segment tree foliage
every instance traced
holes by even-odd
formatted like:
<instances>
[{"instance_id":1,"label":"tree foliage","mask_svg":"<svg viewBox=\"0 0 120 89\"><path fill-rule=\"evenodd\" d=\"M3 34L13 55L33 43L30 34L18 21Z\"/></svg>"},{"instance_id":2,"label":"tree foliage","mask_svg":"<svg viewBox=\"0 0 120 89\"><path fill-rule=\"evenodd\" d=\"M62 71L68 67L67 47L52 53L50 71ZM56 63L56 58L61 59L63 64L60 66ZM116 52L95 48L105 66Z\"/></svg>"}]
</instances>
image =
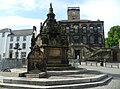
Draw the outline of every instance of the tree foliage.
<instances>
[{"instance_id":1,"label":"tree foliage","mask_svg":"<svg viewBox=\"0 0 120 89\"><path fill-rule=\"evenodd\" d=\"M120 26L116 25L118 26L115 26L111 27L109 33L108 31L108 36L105 41L107 41L105 43L107 48L113 47L114 46L118 46L119 44L118 40L120 39Z\"/></svg>"}]
</instances>

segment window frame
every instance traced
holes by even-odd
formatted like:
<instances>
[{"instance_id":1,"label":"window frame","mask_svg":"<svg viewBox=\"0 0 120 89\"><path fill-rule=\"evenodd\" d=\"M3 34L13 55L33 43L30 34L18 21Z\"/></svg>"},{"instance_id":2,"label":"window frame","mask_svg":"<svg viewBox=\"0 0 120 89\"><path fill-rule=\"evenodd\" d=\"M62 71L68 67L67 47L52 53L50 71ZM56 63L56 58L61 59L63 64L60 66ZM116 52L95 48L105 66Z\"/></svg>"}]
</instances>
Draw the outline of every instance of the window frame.
<instances>
[{"instance_id":1,"label":"window frame","mask_svg":"<svg viewBox=\"0 0 120 89\"><path fill-rule=\"evenodd\" d=\"M26 41L26 38L28 37L24 36L23 37L23 41Z\"/></svg>"},{"instance_id":2,"label":"window frame","mask_svg":"<svg viewBox=\"0 0 120 89\"><path fill-rule=\"evenodd\" d=\"M70 27L67 26L66 29L66 33L70 33Z\"/></svg>"},{"instance_id":3,"label":"window frame","mask_svg":"<svg viewBox=\"0 0 120 89\"><path fill-rule=\"evenodd\" d=\"M102 37L100 36L98 36L98 43L101 44L102 42Z\"/></svg>"},{"instance_id":4,"label":"window frame","mask_svg":"<svg viewBox=\"0 0 120 89\"><path fill-rule=\"evenodd\" d=\"M22 43L22 49L26 49L26 43Z\"/></svg>"},{"instance_id":5,"label":"window frame","mask_svg":"<svg viewBox=\"0 0 120 89\"><path fill-rule=\"evenodd\" d=\"M26 54L28 53L24 52L21 52L21 58L26 58Z\"/></svg>"},{"instance_id":6,"label":"window frame","mask_svg":"<svg viewBox=\"0 0 120 89\"><path fill-rule=\"evenodd\" d=\"M78 35L73 35L72 38L73 42L76 43L80 43L80 36Z\"/></svg>"},{"instance_id":7,"label":"window frame","mask_svg":"<svg viewBox=\"0 0 120 89\"><path fill-rule=\"evenodd\" d=\"M2 37L5 37L5 32L2 32Z\"/></svg>"},{"instance_id":8,"label":"window frame","mask_svg":"<svg viewBox=\"0 0 120 89\"><path fill-rule=\"evenodd\" d=\"M17 36L16 39L16 41L20 41L20 36Z\"/></svg>"},{"instance_id":9,"label":"window frame","mask_svg":"<svg viewBox=\"0 0 120 89\"><path fill-rule=\"evenodd\" d=\"M85 33L87 32L87 27L85 26L82 27L82 32Z\"/></svg>"},{"instance_id":10,"label":"window frame","mask_svg":"<svg viewBox=\"0 0 120 89\"><path fill-rule=\"evenodd\" d=\"M94 27L92 26L90 26L90 33L93 33L94 31ZM91 28L92 28L92 29L91 30Z\"/></svg>"},{"instance_id":11,"label":"window frame","mask_svg":"<svg viewBox=\"0 0 120 89\"><path fill-rule=\"evenodd\" d=\"M78 25L74 25L74 32L77 33L79 32L79 26Z\"/></svg>"},{"instance_id":12,"label":"window frame","mask_svg":"<svg viewBox=\"0 0 120 89\"><path fill-rule=\"evenodd\" d=\"M87 37L85 36L84 35L82 40L84 41L81 41L85 44L87 44Z\"/></svg>"},{"instance_id":13,"label":"window frame","mask_svg":"<svg viewBox=\"0 0 120 89\"><path fill-rule=\"evenodd\" d=\"M90 43L93 44L95 43L95 39L93 35L91 36L90 37Z\"/></svg>"},{"instance_id":14,"label":"window frame","mask_svg":"<svg viewBox=\"0 0 120 89\"><path fill-rule=\"evenodd\" d=\"M13 49L13 43L10 43L9 45L9 49Z\"/></svg>"},{"instance_id":15,"label":"window frame","mask_svg":"<svg viewBox=\"0 0 120 89\"><path fill-rule=\"evenodd\" d=\"M14 37L12 36L10 36L10 41L13 41Z\"/></svg>"},{"instance_id":16,"label":"window frame","mask_svg":"<svg viewBox=\"0 0 120 89\"><path fill-rule=\"evenodd\" d=\"M98 25L97 28L97 32L100 33L102 32L101 26Z\"/></svg>"}]
</instances>

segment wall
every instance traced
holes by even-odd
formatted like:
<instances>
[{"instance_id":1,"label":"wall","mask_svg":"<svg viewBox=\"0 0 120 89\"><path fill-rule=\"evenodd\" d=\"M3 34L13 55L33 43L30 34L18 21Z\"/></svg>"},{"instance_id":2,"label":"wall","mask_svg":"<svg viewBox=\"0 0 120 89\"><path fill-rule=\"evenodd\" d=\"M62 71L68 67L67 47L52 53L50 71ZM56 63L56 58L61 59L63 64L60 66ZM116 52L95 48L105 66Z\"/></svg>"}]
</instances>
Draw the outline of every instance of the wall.
<instances>
[{"instance_id":1,"label":"wall","mask_svg":"<svg viewBox=\"0 0 120 89\"><path fill-rule=\"evenodd\" d=\"M6 51L7 41L7 37L10 32L5 32L5 36L3 38L2 35L2 31L0 34L0 58L3 58L1 59L5 58L6 54L5 56Z\"/></svg>"},{"instance_id":2,"label":"wall","mask_svg":"<svg viewBox=\"0 0 120 89\"><path fill-rule=\"evenodd\" d=\"M118 52L117 55L117 59L120 63L120 52Z\"/></svg>"},{"instance_id":3,"label":"wall","mask_svg":"<svg viewBox=\"0 0 120 89\"><path fill-rule=\"evenodd\" d=\"M5 60L0 60L0 70L9 69L13 68L17 68L22 67L22 66L27 64L27 60L25 59L15 60L17 59L3 59Z\"/></svg>"}]
</instances>

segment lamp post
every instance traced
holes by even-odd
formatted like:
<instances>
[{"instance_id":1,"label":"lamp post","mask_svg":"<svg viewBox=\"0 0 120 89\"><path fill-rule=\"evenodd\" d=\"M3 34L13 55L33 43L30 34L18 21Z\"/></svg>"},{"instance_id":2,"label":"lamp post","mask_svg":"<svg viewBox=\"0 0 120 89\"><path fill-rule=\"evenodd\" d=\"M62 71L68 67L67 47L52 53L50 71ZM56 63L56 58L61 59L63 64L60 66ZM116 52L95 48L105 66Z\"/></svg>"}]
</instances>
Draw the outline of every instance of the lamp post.
<instances>
[{"instance_id":1,"label":"lamp post","mask_svg":"<svg viewBox=\"0 0 120 89\"><path fill-rule=\"evenodd\" d=\"M16 44L16 47L13 48L16 50L16 67L20 67L21 66L18 60L18 51L20 51L22 49L18 47L20 46L18 42Z\"/></svg>"}]
</instances>

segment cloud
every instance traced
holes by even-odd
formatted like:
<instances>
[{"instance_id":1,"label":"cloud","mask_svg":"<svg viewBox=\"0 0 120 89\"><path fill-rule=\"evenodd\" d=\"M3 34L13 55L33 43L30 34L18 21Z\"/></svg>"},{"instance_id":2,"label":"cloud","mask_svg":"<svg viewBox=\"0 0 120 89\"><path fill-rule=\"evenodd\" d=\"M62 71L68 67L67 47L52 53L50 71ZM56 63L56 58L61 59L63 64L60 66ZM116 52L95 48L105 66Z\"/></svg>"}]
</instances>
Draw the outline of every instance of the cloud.
<instances>
[{"instance_id":1,"label":"cloud","mask_svg":"<svg viewBox=\"0 0 120 89\"><path fill-rule=\"evenodd\" d=\"M19 3L21 3L21 7L22 6L27 10L35 9L37 6L36 0L28 0L30 1L26 0L19 0Z\"/></svg>"},{"instance_id":2,"label":"cloud","mask_svg":"<svg viewBox=\"0 0 120 89\"><path fill-rule=\"evenodd\" d=\"M21 29L29 28L33 28L31 27L36 26L39 31L40 27L40 22L44 22L42 20L38 19L26 18L18 16L6 16L4 17L0 17L0 25L1 23L0 29L6 28L10 28L14 30ZM23 28L23 27L24 27L25 28Z\"/></svg>"},{"instance_id":3,"label":"cloud","mask_svg":"<svg viewBox=\"0 0 120 89\"><path fill-rule=\"evenodd\" d=\"M26 11L31 11L32 16L33 16L34 13L32 13L33 10L36 10L42 14L38 15L40 16L40 19L47 19L42 17L47 16L46 15L48 10L49 10L49 4L51 3L53 4L54 12L56 16L56 19L59 20L67 19L67 7L80 7L80 15L81 19L87 19L95 21L98 19L99 19L105 22L104 23L105 37L107 37L107 33L112 26L116 25L120 25L120 13L119 8L120 10L120 4L119 6L120 1L118 0L71 0L73 1L69 0L0 0L0 12L2 9L3 13L7 12L7 16L4 16L0 17L0 24L1 24L0 28L9 26L10 27L14 28L15 27L22 27L23 25L23 28L28 26L28 27L33 25L36 24L38 25L39 24L41 20L37 19L28 18L22 17L20 15L16 15L17 12ZM44 16L43 15L43 13L46 13ZM27 17L27 15L25 16ZM29 14L28 15L29 17ZM19 22L16 22L17 21Z\"/></svg>"},{"instance_id":4,"label":"cloud","mask_svg":"<svg viewBox=\"0 0 120 89\"><path fill-rule=\"evenodd\" d=\"M120 3L120 1L118 0L89 0L89 1L87 0L86 3L82 4L81 7L81 19L88 19L95 20L99 19L104 21L104 27L105 33L105 37L107 37L107 32L109 31L110 27L117 25L119 25L120 23L120 19L119 21L120 17L120 13L119 10L120 6L117 4ZM86 18L84 18L84 14L85 15L89 16Z\"/></svg>"},{"instance_id":5,"label":"cloud","mask_svg":"<svg viewBox=\"0 0 120 89\"><path fill-rule=\"evenodd\" d=\"M30 1L26 0L0 0L0 11L1 9L4 10L12 10L10 9L19 10L32 10L38 7L37 6L36 0L28 0Z\"/></svg>"}]
</instances>

